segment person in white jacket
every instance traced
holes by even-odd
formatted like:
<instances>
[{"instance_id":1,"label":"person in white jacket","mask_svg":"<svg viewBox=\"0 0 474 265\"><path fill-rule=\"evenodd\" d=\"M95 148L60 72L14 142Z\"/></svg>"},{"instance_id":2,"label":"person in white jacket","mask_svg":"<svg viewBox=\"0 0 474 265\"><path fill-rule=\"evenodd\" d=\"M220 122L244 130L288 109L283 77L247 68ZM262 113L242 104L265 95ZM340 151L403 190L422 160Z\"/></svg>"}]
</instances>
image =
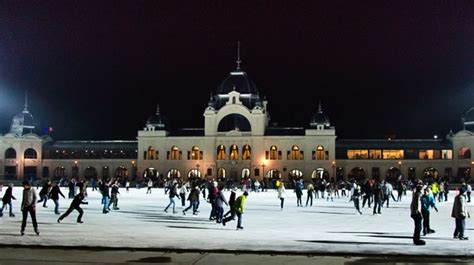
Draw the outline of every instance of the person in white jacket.
<instances>
[{"instance_id":1,"label":"person in white jacket","mask_svg":"<svg viewBox=\"0 0 474 265\"><path fill-rule=\"evenodd\" d=\"M278 197L280 200L281 210L283 210L284 205L285 193L285 189L284 184L282 181L279 186L277 192L278 190Z\"/></svg>"}]
</instances>

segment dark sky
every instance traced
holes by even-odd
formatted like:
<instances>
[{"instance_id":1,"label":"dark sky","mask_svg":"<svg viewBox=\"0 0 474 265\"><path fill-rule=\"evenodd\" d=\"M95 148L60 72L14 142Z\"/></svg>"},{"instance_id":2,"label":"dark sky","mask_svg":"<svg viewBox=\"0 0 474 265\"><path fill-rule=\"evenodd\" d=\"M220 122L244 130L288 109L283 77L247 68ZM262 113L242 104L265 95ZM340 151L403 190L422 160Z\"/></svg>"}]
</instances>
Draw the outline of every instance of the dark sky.
<instances>
[{"instance_id":1,"label":"dark sky","mask_svg":"<svg viewBox=\"0 0 474 265\"><path fill-rule=\"evenodd\" d=\"M284 4L277 1L231 1L154 1L0 1L0 130L8 131L11 117L23 108L24 91L28 89L30 96L30 109L43 126L53 126L55 139L135 139L138 129L143 127L148 116L154 113L156 104L160 104L162 112L174 127L203 127L203 112L210 94L235 67L236 41L241 41L242 67L256 83L261 93L267 97L272 121L284 126L307 126L320 99L340 138L380 138L395 134L397 138L431 138L434 132L444 135L451 129L459 130L461 114L474 105L474 1L288 1Z\"/></svg>"}]
</instances>

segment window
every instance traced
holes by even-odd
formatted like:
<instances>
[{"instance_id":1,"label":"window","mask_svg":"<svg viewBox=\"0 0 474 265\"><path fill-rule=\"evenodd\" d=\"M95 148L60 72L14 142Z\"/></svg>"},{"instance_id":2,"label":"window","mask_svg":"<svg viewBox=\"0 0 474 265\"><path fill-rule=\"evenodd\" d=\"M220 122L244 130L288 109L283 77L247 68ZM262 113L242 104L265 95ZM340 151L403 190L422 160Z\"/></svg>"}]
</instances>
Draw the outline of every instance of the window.
<instances>
[{"instance_id":1,"label":"window","mask_svg":"<svg viewBox=\"0 0 474 265\"><path fill-rule=\"evenodd\" d=\"M84 177L89 180L92 178L97 178L97 172L95 168L93 167L87 167L84 172Z\"/></svg>"},{"instance_id":2,"label":"window","mask_svg":"<svg viewBox=\"0 0 474 265\"><path fill-rule=\"evenodd\" d=\"M175 146L174 145L171 149L170 153L169 154L169 160L181 160L182 152Z\"/></svg>"},{"instance_id":3,"label":"window","mask_svg":"<svg viewBox=\"0 0 474 265\"><path fill-rule=\"evenodd\" d=\"M151 146L148 147L147 158L149 160L155 160L155 149Z\"/></svg>"},{"instance_id":4,"label":"window","mask_svg":"<svg viewBox=\"0 0 474 265\"><path fill-rule=\"evenodd\" d=\"M403 159L404 157L404 150L383 150L383 159Z\"/></svg>"},{"instance_id":5,"label":"window","mask_svg":"<svg viewBox=\"0 0 474 265\"><path fill-rule=\"evenodd\" d=\"M28 149L26 149L24 153L24 158L27 159L37 159L37 153L34 149L30 148Z\"/></svg>"},{"instance_id":6,"label":"window","mask_svg":"<svg viewBox=\"0 0 474 265\"><path fill-rule=\"evenodd\" d=\"M77 165L74 165L72 168L72 176L73 178L77 178L79 173L79 169Z\"/></svg>"},{"instance_id":7,"label":"window","mask_svg":"<svg viewBox=\"0 0 474 265\"><path fill-rule=\"evenodd\" d=\"M459 159L470 159L471 157L470 149L466 147L463 147L459 149L458 156Z\"/></svg>"},{"instance_id":8,"label":"window","mask_svg":"<svg viewBox=\"0 0 474 265\"><path fill-rule=\"evenodd\" d=\"M102 176L104 179L108 179L110 174L109 173L109 168L108 166L104 166L102 169Z\"/></svg>"},{"instance_id":9,"label":"window","mask_svg":"<svg viewBox=\"0 0 474 265\"><path fill-rule=\"evenodd\" d=\"M288 160L302 160L303 158L303 153L297 145L293 145L291 151L288 152L287 157Z\"/></svg>"},{"instance_id":10,"label":"window","mask_svg":"<svg viewBox=\"0 0 474 265\"><path fill-rule=\"evenodd\" d=\"M441 159L451 160L452 158L452 152L453 154L452 150L441 150Z\"/></svg>"},{"instance_id":11,"label":"window","mask_svg":"<svg viewBox=\"0 0 474 265\"><path fill-rule=\"evenodd\" d=\"M382 151L380 150L369 150L369 158L372 159L382 159Z\"/></svg>"},{"instance_id":12,"label":"window","mask_svg":"<svg viewBox=\"0 0 474 265\"><path fill-rule=\"evenodd\" d=\"M427 159L432 160L433 158L433 150L419 150L419 156L418 158L422 160L426 160Z\"/></svg>"},{"instance_id":13,"label":"window","mask_svg":"<svg viewBox=\"0 0 474 265\"><path fill-rule=\"evenodd\" d=\"M5 152L5 159L15 159L17 155L16 156L16 152L15 149L11 148L8 148Z\"/></svg>"},{"instance_id":14,"label":"window","mask_svg":"<svg viewBox=\"0 0 474 265\"><path fill-rule=\"evenodd\" d=\"M128 175L128 171L124 166L120 166L116 169L115 174L115 176L120 177L127 177Z\"/></svg>"},{"instance_id":15,"label":"window","mask_svg":"<svg viewBox=\"0 0 474 265\"><path fill-rule=\"evenodd\" d=\"M278 160L279 158L279 153L277 147L274 145L273 144L270 148L269 157L270 160ZM281 157L281 153L280 151L280 155Z\"/></svg>"},{"instance_id":16,"label":"window","mask_svg":"<svg viewBox=\"0 0 474 265\"><path fill-rule=\"evenodd\" d=\"M217 148L217 160L224 160L226 159L226 155L225 148L223 145L219 145Z\"/></svg>"},{"instance_id":17,"label":"window","mask_svg":"<svg viewBox=\"0 0 474 265\"><path fill-rule=\"evenodd\" d=\"M199 147L195 146L193 146L190 154L190 158L189 156L188 159L193 160L201 160L202 158L201 153Z\"/></svg>"},{"instance_id":18,"label":"window","mask_svg":"<svg viewBox=\"0 0 474 265\"><path fill-rule=\"evenodd\" d=\"M242 160L251 160L251 149L249 145L244 145L242 151Z\"/></svg>"},{"instance_id":19,"label":"window","mask_svg":"<svg viewBox=\"0 0 474 265\"><path fill-rule=\"evenodd\" d=\"M347 155L348 159L368 159L369 155L369 154L368 150L347 150Z\"/></svg>"},{"instance_id":20,"label":"window","mask_svg":"<svg viewBox=\"0 0 474 265\"><path fill-rule=\"evenodd\" d=\"M239 155L238 154L238 149L237 145L233 144L230 148L229 160L238 160Z\"/></svg>"},{"instance_id":21,"label":"window","mask_svg":"<svg viewBox=\"0 0 474 265\"><path fill-rule=\"evenodd\" d=\"M54 171L53 173L55 178L59 178L64 177L66 176L65 169L65 167L61 166L62 167L57 167Z\"/></svg>"},{"instance_id":22,"label":"window","mask_svg":"<svg viewBox=\"0 0 474 265\"><path fill-rule=\"evenodd\" d=\"M326 154L323 146L319 145L318 145L316 149L316 160L327 160Z\"/></svg>"}]
</instances>

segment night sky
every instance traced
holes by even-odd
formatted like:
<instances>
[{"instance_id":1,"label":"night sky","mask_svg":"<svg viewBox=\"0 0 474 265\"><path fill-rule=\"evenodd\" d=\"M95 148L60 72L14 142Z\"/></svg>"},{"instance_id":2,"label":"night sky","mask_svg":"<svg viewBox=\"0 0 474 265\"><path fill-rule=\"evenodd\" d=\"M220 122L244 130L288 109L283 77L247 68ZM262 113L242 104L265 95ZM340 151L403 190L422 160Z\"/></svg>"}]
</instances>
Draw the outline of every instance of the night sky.
<instances>
[{"instance_id":1,"label":"night sky","mask_svg":"<svg viewBox=\"0 0 474 265\"><path fill-rule=\"evenodd\" d=\"M135 1L0 1L0 130L7 133L12 116L23 109L24 93L28 89L30 110L43 127L54 127L54 139L134 139L158 104L173 128L204 126L203 113L211 93L235 67L237 41L241 42L242 67L256 83L260 93L268 98L271 122L283 126L307 127L320 99L340 138L431 138L435 132L444 136L451 129L460 130L460 116L474 104L474 1L288 1L284 4L277 1Z\"/></svg>"}]
</instances>

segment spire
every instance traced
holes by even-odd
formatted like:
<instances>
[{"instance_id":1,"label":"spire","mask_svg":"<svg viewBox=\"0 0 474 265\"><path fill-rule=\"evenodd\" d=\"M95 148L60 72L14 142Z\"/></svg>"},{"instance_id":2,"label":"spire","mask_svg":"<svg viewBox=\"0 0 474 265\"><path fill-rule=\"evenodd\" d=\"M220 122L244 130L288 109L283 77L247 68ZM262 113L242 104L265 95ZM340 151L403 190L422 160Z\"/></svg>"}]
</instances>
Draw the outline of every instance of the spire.
<instances>
[{"instance_id":1,"label":"spire","mask_svg":"<svg viewBox=\"0 0 474 265\"><path fill-rule=\"evenodd\" d=\"M238 41L237 54L237 62L236 60L237 66L237 70L240 70L240 65L242 61L240 59L240 41Z\"/></svg>"},{"instance_id":2,"label":"spire","mask_svg":"<svg viewBox=\"0 0 474 265\"><path fill-rule=\"evenodd\" d=\"M24 112L28 112L28 108L27 110L28 104L28 90L26 90L25 99Z\"/></svg>"},{"instance_id":3,"label":"spire","mask_svg":"<svg viewBox=\"0 0 474 265\"><path fill-rule=\"evenodd\" d=\"M156 115L159 116L160 115L159 104L157 104L157 106Z\"/></svg>"}]
</instances>

